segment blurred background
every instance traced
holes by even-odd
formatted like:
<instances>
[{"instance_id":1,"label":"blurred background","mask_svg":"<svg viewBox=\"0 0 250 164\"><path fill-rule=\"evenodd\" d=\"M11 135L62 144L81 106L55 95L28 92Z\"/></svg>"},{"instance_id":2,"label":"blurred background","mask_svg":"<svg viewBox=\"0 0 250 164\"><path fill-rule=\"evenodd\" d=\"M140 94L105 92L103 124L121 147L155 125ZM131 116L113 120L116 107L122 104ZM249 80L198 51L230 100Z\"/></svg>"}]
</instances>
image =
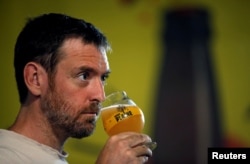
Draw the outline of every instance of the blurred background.
<instances>
[{"instance_id":1,"label":"blurred background","mask_svg":"<svg viewBox=\"0 0 250 164\"><path fill-rule=\"evenodd\" d=\"M144 112L146 121L144 132L148 134L159 144L154 153L154 157L147 163L198 164L207 162L207 147L250 147L250 130L250 68L249 64L250 58L250 9L250 0L221 0L217 1L203 0L99 0L90 1L46 0L41 1L29 0L0 0L0 18L1 22L0 31L0 73L1 77L0 84L0 128L8 128L14 120L19 108L18 96L14 77L13 60L13 52L16 38L23 27L27 18L50 12L64 13L91 22L107 36L113 48L113 52L109 56L110 65L112 70L106 89L107 94L116 90L125 90L128 94ZM96 131L91 137L79 140L71 139L65 144L65 149L69 154L68 163L93 163L107 138L99 119Z\"/></svg>"}]
</instances>

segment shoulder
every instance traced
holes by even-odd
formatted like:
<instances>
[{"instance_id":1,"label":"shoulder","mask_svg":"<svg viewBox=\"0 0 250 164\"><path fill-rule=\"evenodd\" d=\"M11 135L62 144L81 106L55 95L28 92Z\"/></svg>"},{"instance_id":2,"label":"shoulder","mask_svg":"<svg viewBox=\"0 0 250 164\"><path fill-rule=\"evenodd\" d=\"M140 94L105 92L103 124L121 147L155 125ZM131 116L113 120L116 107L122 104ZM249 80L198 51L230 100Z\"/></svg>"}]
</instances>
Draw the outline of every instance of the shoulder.
<instances>
[{"instance_id":1,"label":"shoulder","mask_svg":"<svg viewBox=\"0 0 250 164\"><path fill-rule=\"evenodd\" d=\"M37 142L26 137L11 131L5 130L0 129L0 163L9 164L21 164L26 163L24 164L43 163L63 163L63 164L67 163L67 162L64 156L60 158L59 153L55 150L50 147L41 144Z\"/></svg>"},{"instance_id":2,"label":"shoulder","mask_svg":"<svg viewBox=\"0 0 250 164\"><path fill-rule=\"evenodd\" d=\"M13 163L17 164L22 162L22 160L18 154L16 154L16 152L10 149L4 147L0 147L0 159L1 163L8 164L15 164Z\"/></svg>"}]
</instances>

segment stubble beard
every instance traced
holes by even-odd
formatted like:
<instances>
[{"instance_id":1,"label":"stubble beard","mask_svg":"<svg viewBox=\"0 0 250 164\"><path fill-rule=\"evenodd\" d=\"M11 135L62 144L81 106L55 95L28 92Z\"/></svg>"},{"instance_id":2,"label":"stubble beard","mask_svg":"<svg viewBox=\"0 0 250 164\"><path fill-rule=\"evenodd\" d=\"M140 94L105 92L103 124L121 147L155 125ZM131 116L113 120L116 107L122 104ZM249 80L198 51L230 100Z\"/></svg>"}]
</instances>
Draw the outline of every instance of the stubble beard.
<instances>
[{"instance_id":1,"label":"stubble beard","mask_svg":"<svg viewBox=\"0 0 250 164\"><path fill-rule=\"evenodd\" d=\"M91 104L88 108L80 109L82 108L76 109L75 105L73 107L74 102L70 102L64 99L63 99L61 95L55 91L50 91L49 89L46 95L41 101L41 108L43 112L46 117L48 122L51 126L56 135L63 135L66 137L81 138L90 136L93 132L96 126L96 122L97 118L90 117L84 116L84 111L94 111L98 114L100 110L99 105L95 103ZM80 117L84 117L84 120L79 118ZM75 112L74 114L74 111L78 111L77 113Z\"/></svg>"}]
</instances>

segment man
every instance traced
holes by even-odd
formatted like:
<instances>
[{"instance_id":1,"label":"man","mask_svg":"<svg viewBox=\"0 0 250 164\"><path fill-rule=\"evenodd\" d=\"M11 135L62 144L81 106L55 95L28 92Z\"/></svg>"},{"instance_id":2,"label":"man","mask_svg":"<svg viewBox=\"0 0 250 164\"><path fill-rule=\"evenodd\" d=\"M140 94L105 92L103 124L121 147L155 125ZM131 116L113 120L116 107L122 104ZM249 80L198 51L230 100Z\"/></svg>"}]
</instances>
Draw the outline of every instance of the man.
<instances>
[{"instance_id":1,"label":"man","mask_svg":"<svg viewBox=\"0 0 250 164\"><path fill-rule=\"evenodd\" d=\"M53 13L42 15L28 21L18 37L15 47L15 56L14 60L15 74L21 104L19 113L13 125L8 130L0 129L0 163L9 164L23 163L28 164L34 163L53 164L67 163L67 154L63 149L64 143L69 137L78 138L86 137L92 134L100 111L100 103L105 99L104 86L106 80L110 72L109 64L106 54L111 48L105 36L90 23L66 15ZM95 163L101 164L139 163L145 163L152 154L152 151L142 144L152 140L146 135L130 132L126 132L110 137L104 146Z\"/></svg>"}]
</instances>

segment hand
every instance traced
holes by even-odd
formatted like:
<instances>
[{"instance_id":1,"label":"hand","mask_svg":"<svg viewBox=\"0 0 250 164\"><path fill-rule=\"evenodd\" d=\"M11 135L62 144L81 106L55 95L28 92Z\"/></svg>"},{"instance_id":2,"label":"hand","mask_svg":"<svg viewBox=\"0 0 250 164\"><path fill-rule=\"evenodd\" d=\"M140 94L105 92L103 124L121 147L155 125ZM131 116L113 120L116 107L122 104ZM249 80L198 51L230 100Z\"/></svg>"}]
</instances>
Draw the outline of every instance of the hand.
<instances>
[{"instance_id":1,"label":"hand","mask_svg":"<svg viewBox=\"0 0 250 164\"><path fill-rule=\"evenodd\" d=\"M144 143L151 142L151 138L148 136L144 134L131 132L125 132L110 137L103 148L99 155L98 160L97 158L96 164L140 164L144 163L148 161L148 158L152 156L152 150L146 146L145 147Z\"/></svg>"}]
</instances>

